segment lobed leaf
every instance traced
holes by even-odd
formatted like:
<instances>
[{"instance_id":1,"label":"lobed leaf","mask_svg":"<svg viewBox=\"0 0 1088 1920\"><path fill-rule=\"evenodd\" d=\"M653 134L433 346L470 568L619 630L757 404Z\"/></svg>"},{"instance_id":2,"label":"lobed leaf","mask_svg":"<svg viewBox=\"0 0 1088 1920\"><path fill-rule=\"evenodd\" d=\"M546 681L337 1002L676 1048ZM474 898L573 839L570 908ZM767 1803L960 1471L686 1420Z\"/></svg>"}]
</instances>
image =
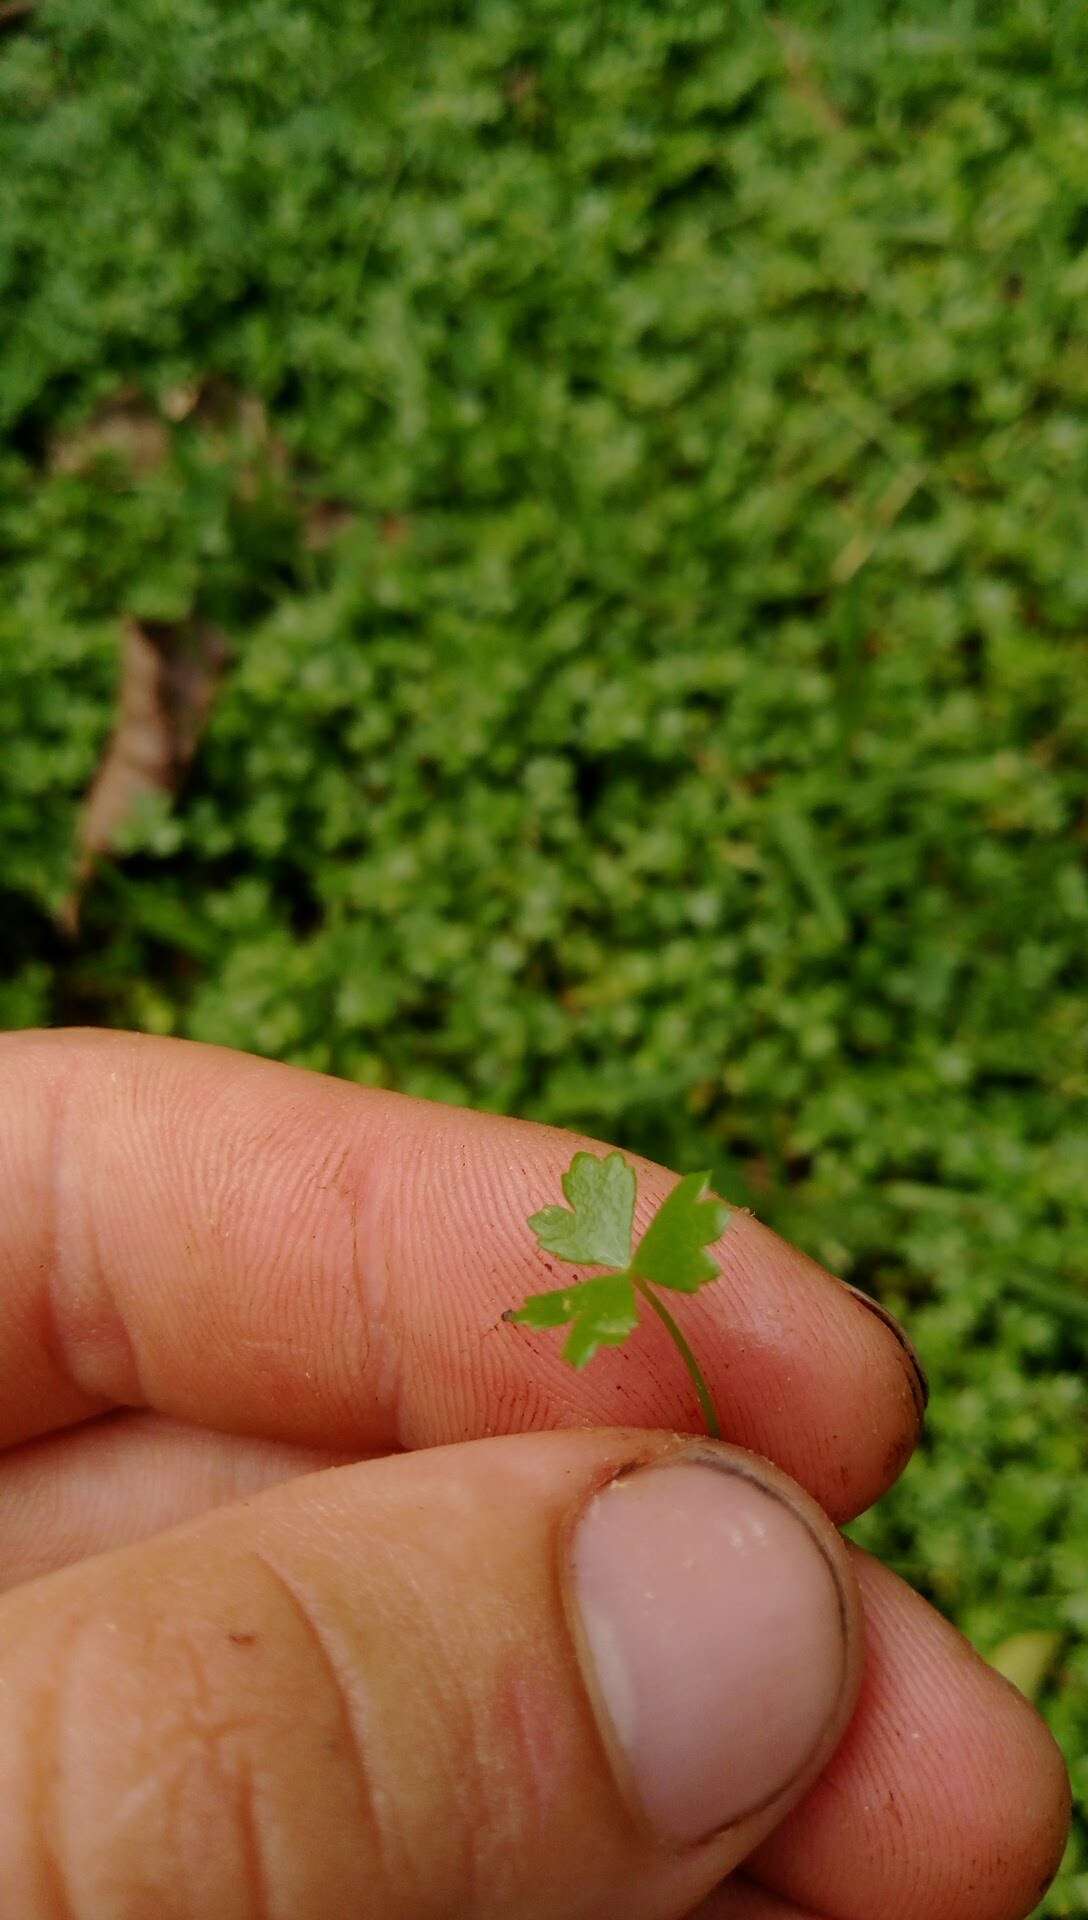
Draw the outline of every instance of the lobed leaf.
<instances>
[{"instance_id":1,"label":"lobed leaf","mask_svg":"<svg viewBox=\"0 0 1088 1920\"><path fill-rule=\"evenodd\" d=\"M540 1329L570 1323L572 1330L564 1347L564 1358L577 1369L585 1366L601 1346L621 1344L636 1327L638 1316L634 1287L630 1274L625 1272L595 1277L567 1289L530 1296L521 1308L505 1315L508 1320Z\"/></svg>"},{"instance_id":2,"label":"lobed leaf","mask_svg":"<svg viewBox=\"0 0 1088 1920\"><path fill-rule=\"evenodd\" d=\"M618 1150L600 1158L584 1151L576 1153L562 1179L563 1191L571 1204L569 1210L553 1205L533 1215L528 1222L542 1247L574 1263L626 1268L630 1255L636 1181L634 1171Z\"/></svg>"},{"instance_id":3,"label":"lobed leaf","mask_svg":"<svg viewBox=\"0 0 1088 1920\"><path fill-rule=\"evenodd\" d=\"M729 1208L717 1198L704 1198L710 1175L705 1171L684 1175L661 1205L640 1241L631 1262L632 1272L655 1285L691 1293L716 1278L720 1269L704 1249L721 1236L728 1218Z\"/></svg>"}]
</instances>

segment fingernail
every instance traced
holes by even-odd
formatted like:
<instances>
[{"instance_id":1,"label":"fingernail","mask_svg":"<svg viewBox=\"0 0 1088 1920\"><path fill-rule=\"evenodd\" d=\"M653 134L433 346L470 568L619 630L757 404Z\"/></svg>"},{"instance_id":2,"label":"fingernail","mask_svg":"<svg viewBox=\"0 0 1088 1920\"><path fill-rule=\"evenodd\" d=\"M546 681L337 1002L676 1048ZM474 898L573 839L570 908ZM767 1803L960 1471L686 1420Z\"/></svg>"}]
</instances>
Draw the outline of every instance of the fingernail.
<instances>
[{"instance_id":1,"label":"fingernail","mask_svg":"<svg viewBox=\"0 0 1088 1920\"><path fill-rule=\"evenodd\" d=\"M909 1360L914 1377L912 1383L920 1415L924 1415L928 1405L930 1392L928 1377L917 1350L906 1331L898 1320L882 1303L850 1283L842 1282L846 1289L860 1304L882 1321L900 1345Z\"/></svg>"},{"instance_id":2,"label":"fingernail","mask_svg":"<svg viewBox=\"0 0 1088 1920\"><path fill-rule=\"evenodd\" d=\"M658 1835L677 1844L703 1840L772 1802L800 1776L828 1733L840 1707L847 1669L846 1603L830 1557L807 1522L788 1500L713 1447L700 1447L618 1477L591 1498L572 1537L569 1592L588 1689L620 1780Z\"/></svg>"}]
</instances>

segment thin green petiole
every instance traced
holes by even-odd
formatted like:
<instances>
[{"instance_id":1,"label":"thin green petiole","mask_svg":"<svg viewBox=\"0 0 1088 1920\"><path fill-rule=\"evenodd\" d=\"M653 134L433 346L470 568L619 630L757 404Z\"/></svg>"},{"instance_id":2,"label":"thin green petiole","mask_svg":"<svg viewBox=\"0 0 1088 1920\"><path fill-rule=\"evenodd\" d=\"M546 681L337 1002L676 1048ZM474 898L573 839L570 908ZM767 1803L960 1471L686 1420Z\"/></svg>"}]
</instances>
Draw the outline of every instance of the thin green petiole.
<instances>
[{"instance_id":1,"label":"thin green petiole","mask_svg":"<svg viewBox=\"0 0 1088 1920\"><path fill-rule=\"evenodd\" d=\"M652 1287L636 1273L631 1276L636 1289L647 1301L664 1325L683 1360L694 1386L710 1437L718 1439L722 1437L720 1424L712 1396L693 1352L679 1326Z\"/></svg>"}]
</instances>

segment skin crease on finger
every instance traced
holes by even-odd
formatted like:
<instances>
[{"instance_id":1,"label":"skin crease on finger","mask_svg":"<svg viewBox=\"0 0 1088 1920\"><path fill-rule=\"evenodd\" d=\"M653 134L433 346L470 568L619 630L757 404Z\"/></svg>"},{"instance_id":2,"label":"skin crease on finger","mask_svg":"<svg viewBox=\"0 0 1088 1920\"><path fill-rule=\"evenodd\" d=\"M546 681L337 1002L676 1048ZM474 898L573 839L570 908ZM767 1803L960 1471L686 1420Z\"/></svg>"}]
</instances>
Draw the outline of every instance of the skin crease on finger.
<instances>
[{"instance_id":1,"label":"skin crease on finger","mask_svg":"<svg viewBox=\"0 0 1088 1920\"><path fill-rule=\"evenodd\" d=\"M801 1908L761 1887L746 1877L738 1874L733 1876L686 1920L829 1920L829 1916L817 1914L812 1908Z\"/></svg>"},{"instance_id":2,"label":"skin crease on finger","mask_svg":"<svg viewBox=\"0 0 1088 1920\"><path fill-rule=\"evenodd\" d=\"M121 1411L0 1454L0 1592L99 1552L127 1545L270 1486L354 1458L252 1437L217 1434L153 1414Z\"/></svg>"},{"instance_id":3,"label":"skin crease on finger","mask_svg":"<svg viewBox=\"0 0 1088 1920\"><path fill-rule=\"evenodd\" d=\"M506 1307L554 1284L553 1267L525 1227L530 1212L554 1199L577 1139L554 1129L380 1093L210 1047L122 1034L11 1035L0 1043L0 1369L5 1385L0 1434L9 1444L116 1404L144 1405L195 1423L349 1453L429 1445L496 1432L599 1423L699 1430L698 1408L664 1330L653 1322L578 1376L562 1361L559 1340L502 1324ZM917 1374L899 1339L837 1281L746 1214L734 1209L719 1247L721 1279L685 1303L685 1327L712 1384L727 1437L777 1461L839 1521L869 1505L903 1469L921 1424ZM639 1230L672 1183L665 1171L639 1161Z\"/></svg>"}]
</instances>

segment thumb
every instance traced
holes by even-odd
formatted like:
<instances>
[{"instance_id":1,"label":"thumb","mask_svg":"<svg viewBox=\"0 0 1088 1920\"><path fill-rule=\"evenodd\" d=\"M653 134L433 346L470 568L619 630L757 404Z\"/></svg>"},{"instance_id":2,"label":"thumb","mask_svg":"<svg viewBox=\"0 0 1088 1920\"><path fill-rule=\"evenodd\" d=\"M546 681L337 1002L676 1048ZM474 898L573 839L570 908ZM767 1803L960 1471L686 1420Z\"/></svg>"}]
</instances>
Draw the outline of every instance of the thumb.
<instances>
[{"instance_id":1,"label":"thumb","mask_svg":"<svg viewBox=\"0 0 1088 1920\"><path fill-rule=\"evenodd\" d=\"M807 1496L765 1461L734 1448L617 1430L545 1433L484 1441L318 1472L154 1539L18 1588L0 1600L0 1805L0 1911L40 1920L64 1910L84 1920L240 1920L256 1912L305 1919L416 1920L441 1914L555 1920L623 1913L632 1920L670 1920L694 1906L782 1817L828 1758L850 1715L859 1664L857 1597L839 1538Z\"/></svg>"}]
</instances>

